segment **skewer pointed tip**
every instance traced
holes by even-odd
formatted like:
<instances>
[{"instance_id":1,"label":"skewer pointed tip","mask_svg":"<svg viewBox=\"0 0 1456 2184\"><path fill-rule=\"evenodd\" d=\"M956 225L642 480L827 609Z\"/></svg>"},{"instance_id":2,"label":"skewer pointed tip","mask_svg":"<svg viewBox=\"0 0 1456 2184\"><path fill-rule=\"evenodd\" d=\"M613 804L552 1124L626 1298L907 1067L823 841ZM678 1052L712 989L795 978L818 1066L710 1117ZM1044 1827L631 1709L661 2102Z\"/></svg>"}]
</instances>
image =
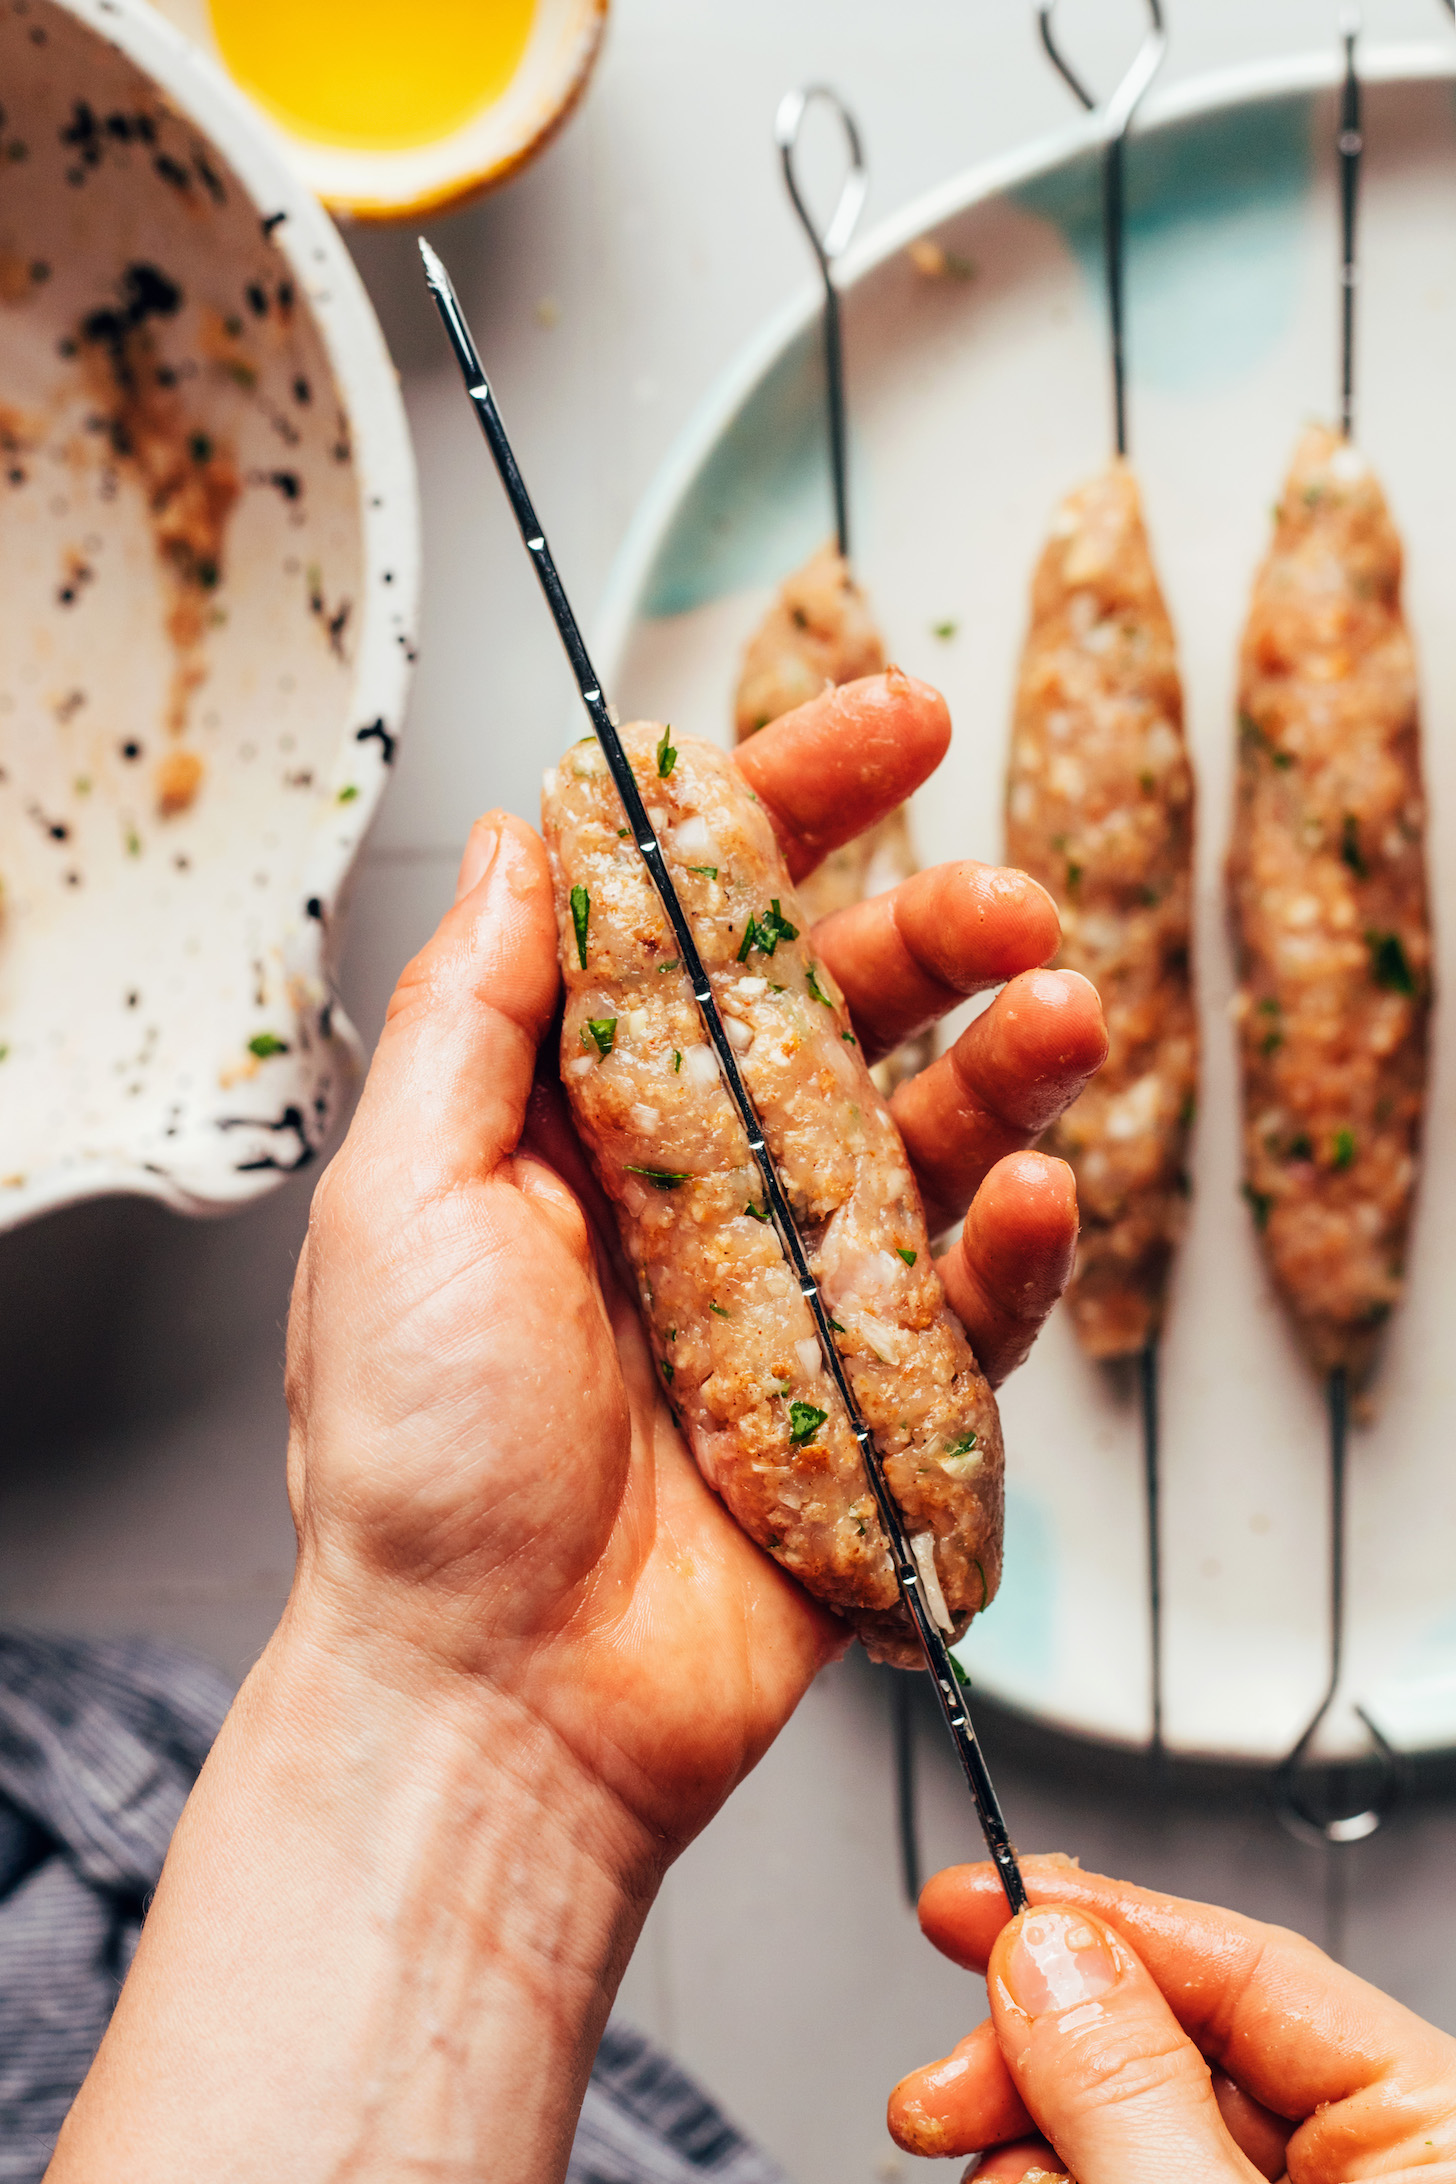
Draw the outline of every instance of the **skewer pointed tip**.
<instances>
[{"instance_id":1,"label":"skewer pointed tip","mask_svg":"<svg viewBox=\"0 0 1456 2184\"><path fill-rule=\"evenodd\" d=\"M418 247L423 264L427 281L431 287L449 293L453 293L453 286L443 261L428 240L422 235L417 238Z\"/></svg>"}]
</instances>

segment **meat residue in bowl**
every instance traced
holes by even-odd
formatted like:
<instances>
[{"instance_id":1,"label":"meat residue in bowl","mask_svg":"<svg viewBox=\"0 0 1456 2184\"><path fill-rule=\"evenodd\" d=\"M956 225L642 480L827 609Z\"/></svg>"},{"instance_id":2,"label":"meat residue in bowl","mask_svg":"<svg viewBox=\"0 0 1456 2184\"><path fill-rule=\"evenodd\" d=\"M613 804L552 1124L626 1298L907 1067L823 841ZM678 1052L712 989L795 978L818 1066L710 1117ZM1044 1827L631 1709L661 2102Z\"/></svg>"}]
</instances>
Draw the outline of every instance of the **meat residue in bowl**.
<instances>
[{"instance_id":1,"label":"meat residue in bowl","mask_svg":"<svg viewBox=\"0 0 1456 2184\"><path fill-rule=\"evenodd\" d=\"M225 534L243 483L232 452L188 415L178 372L161 357L153 323L177 316L183 300L180 288L153 265L133 264L123 274L120 303L92 310L81 322L77 346L102 409L100 423L115 461L134 470L143 490L156 550L170 596L165 627L176 657L163 719L166 732L179 739L187 734L192 698L205 679L204 642L217 614L216 594L223 575ZM190 807L199 791L205 771L201 755L191 748L168 751L155 775L157 810L164 819Z\"/></svg>"}]
</instances>

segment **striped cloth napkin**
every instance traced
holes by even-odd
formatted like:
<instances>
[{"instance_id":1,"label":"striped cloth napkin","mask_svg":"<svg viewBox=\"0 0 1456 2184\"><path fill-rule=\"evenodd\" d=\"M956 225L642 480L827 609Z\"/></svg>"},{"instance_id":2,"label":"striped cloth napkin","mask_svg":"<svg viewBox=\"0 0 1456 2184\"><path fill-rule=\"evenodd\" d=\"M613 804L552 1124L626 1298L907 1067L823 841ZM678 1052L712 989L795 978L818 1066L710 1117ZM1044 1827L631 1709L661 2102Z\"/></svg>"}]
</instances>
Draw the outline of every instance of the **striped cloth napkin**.
<instances>
[{"instance_id":1,"label":"striped cloth napkin","mask_svg":"<svg viewBox=\"0 0 1456 2184\"><path fill-rule=\"evenodd\" d=\"M187 1795L231 1700L231 1691L213 1669L147 1641L96 1643L0 1630L0 2184L39 2184L59 2131L102 2036L136 1947L144 1910ZM743 2138L692 2080L644 2037L614 2020L606 2029L587 2093L568 2172L568 2184L788 2184L781 2171Z\"/></svg>"}]
</instances>

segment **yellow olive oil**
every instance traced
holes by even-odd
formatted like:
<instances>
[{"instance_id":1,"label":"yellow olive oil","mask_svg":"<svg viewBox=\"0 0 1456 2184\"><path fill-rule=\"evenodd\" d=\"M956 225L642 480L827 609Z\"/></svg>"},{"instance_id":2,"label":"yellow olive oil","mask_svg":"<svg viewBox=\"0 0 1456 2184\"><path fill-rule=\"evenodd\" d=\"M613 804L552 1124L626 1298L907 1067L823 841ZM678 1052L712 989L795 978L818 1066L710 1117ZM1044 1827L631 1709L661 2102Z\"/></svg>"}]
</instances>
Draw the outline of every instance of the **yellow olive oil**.
<instances>
[{"instance_id":1,"label":"yellow olive oil","mask_svg":"<svg viewBox=\"0 0 1456 2184\"><path fill-rule=\"evenodd\" d=\"M210 0L215 37L226 64L237 82L293 134L316 142L364 150L395 150L432 142L456 130L502 95L520 64L530 32L536 0L336 0Z\"/></svg>"}]
</instances>

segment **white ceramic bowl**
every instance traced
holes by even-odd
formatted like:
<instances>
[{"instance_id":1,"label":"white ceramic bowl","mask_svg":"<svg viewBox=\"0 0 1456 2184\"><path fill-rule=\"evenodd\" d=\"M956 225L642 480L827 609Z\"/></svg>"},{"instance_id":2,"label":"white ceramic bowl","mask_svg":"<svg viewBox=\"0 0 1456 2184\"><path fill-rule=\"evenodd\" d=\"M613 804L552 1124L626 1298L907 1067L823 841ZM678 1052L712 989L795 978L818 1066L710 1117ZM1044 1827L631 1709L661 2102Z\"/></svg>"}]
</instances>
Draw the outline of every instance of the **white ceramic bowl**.
<instances>
[{"instance_id":1,"label":"white ceramic bowl","mask_svg":"<svg viewBox=\"0 0 1456 2184\"><path fill-rule=\"evenodd\" d=\"M315 1155L349 1085L358 1045L331 996L341 891L389 771L413 656L419 531L412 456L394 373L360 282L330 222L293 176L239 94L138 0L12 0L0 22L0 883L0 1227L103 1191L142 1191L192 1213L239 1206Z\"/></svg>"},{"instance_id":2,"label":"white ceramic bowl","mask_svg":"<svg viewBox=\"0 0 1456 2184\"><path fill-rule=\"evenodd\" d=\"M389 150L355 149L318 142L296 134L280 120L267 119L297 172L334 211L362 220L387 221L431 215L504 182L542 150L572 113L588 82L606 27L609 0L538 0L521 66L504 93L458 128L427 144ZM219 56L207 0L156 0L162 12L211 56Z\"/></svg>"}]
</instances>

